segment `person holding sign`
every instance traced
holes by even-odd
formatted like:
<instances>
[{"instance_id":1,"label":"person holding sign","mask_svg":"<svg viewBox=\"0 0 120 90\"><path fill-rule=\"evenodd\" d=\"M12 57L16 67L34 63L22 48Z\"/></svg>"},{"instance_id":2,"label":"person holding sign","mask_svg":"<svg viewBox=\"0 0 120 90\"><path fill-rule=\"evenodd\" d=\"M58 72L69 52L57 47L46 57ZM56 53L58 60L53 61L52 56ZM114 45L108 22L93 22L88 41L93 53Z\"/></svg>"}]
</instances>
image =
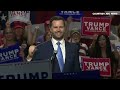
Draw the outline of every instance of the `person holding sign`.
<instances>
[{"instance_id":1,"label":"person holding sign","mask_svg":"<svg viewBox=\"0 0 120 90\"><path fill-rule=\"evenodd\" d=\"M24 37L25 29L25 23L19 21L15 21L14 23L13 21L13 28L15 32L17 40L18 40L21 45L25 39Z\"/></svg>"},{"instance_id":2,"label":"person holding sign","mask_svg":"<svg viewBox=\"0 0 120 90\"><path fill-rule=\"evenodd\" d=\"M115 78L116 73L118 66L118 59L120 58L117 58L116 54L114 54L116 53L111 50L111 46L109 38L106 34L102 34L98 35L98 36L94 44L93 50L91 54L90 53L90 57L97 58L110 58L111 64L111 75L112 73L111 78Z\"/></svg>"},{"instance_id":3,"label":"person holding sign","mask_svg":"<svg viewBox=\"0 0 120 90\"><path fill-rule=\"evenodd\" d=\"M24 53L22 49L20 49L19 44L18 45L17 40L13 29L11 28L9 27L11 26L7 26L9 22L8 21L5 29L3 32L4 38L5 41L3 46L0 51L0 61L1 59L0 63L5 63L12 62L23 61L24 59Z\"/></svg>"},{"instance_id":4,"label":"person holding sign","mask_svg":"<svg viewBox=\"0 0 120 90\"><path fill-rule=\"evenodd\" d=\"M37 46L37 50L35 52L33 56L33 61L36 60L42 60L51 59L51 57L54 57L54 59L52 59L54 63L52 63L52 72L58 73L65 72L80 72L79 57L78 46L76 44L67 42L66 40L65 42L64 35L66 30L65 29L65 24L66 26L64 18L59 16L53 16L50 20L50 24L49 26L52 37L52 39L48 41L44 42L44 43Z\"/></svg>"},{"instance_id":5,"label":"person holding sign","mask_svg":"<svg viewBox=\"0 0 120 90\"><path fill-rule=\"evenodd\" d=\"M25 57L27 57L28 53L29 46L33 44L31 44L32 40L31 28L31 24L32 25L30 21L28 22L27 23L27 24L23 22L18 21L14 21L16 22L13 22L13 27L17 40L22 48L23 50L24 48Z\"/></svg>"}]
</instances>

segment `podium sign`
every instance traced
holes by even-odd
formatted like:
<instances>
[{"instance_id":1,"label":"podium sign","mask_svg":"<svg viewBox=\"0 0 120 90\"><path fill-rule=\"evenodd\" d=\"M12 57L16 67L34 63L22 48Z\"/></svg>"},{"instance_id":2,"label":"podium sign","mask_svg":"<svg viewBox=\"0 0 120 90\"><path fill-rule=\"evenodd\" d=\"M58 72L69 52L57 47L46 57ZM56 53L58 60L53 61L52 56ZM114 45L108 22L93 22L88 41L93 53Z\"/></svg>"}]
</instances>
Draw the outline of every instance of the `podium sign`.
<instances>
[{"instance_id":1,"label":"podium sign","mask_svg":"<svg viewBox=\"0 0 120 90\"><path fill-rule=\"evenodd\" d=\"M100 72L100 76L109 77L111 77L111 65L110 58L89 58L83 57L82 60L82 70L84 71L88 71L99 70Z\"/></svg>"},{"instance_id":2,"label":"podium sign","mask_svg":"<svg viewBox=\"0 0 120 90\"><path fill-rule=\"evenodd\" d=\"M88 79L100 79L100 72L97 70L93 70L95 71L86 71L76 72L78 73L74 72L70 72L60 73L53 73L52 76L53 79L71 79L75 80Z\"/></svg>"},{"instance_id":3,"label":"podium sign","mask_svg":"<svg viewBox=\"0 0 120 90\"><path fill-rule=\"evenodd\" d=\"M42 61L37 61L25 62L21 62L17 63L19 62L15 63L3 64L0 65L0 79L52 79L51 63L51 61L49 60L40 60Z\"/></svg>"}]
</instances>

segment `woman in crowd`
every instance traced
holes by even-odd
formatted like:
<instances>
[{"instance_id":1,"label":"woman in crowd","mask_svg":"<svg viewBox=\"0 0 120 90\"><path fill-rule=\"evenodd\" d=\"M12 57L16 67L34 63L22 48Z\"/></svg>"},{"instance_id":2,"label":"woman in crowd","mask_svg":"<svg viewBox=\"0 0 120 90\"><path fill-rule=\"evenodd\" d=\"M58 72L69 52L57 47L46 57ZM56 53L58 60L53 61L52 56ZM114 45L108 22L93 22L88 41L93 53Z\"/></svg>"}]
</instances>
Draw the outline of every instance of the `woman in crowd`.
<instances>
[{"instance_id":1,"label":"woman in crowd","mask_svg":"<svg viewBox=\"0 0 120 90\"><path fill-rule=\"evenodd\" d=\"M96 40L94 40L94 46L90 46L92 47L90 51L91 51L90 56L90 57L97 58L110 58L111 64L111 75L112 73L111 78L115 78L116 76L116 72L118 68L118 61L119 57L116 55L118 55L116 51L112 51L111 48L111 46L109 38L106 34L101 34L97 36L96 35Z\"/></svg>"},{"instance_id":2,"label":"woman in crowd","mask_svg":"<svg viewBox=\"0 0 120 90\"><path fill-rule=\"evenodd\" d=\"M15 34L12 28L8 27L6 27L3 32L4 40L4 44L2 48L6 48L11 46L16 45L18 44L19 45L17 42L17 39ZM22 58L24 60L25 59L23 49L21 47L20 50L19 54Z\"/></svg>"},{"instance_id":3,"label":"woman in crowd","mask_svg":"<svg viewBox=\"0 0 120 90\"><path fill-rule=\"evenodd\" d=\"M31 27L32 25L30 21L26 24L22 22L18 21L14 21L16 22L13 22L13 28L18 42L24 51L25 57L27 57L28 53L28 49L31 44L32 46L32 40Z\"/></svg>"}]
</instances>

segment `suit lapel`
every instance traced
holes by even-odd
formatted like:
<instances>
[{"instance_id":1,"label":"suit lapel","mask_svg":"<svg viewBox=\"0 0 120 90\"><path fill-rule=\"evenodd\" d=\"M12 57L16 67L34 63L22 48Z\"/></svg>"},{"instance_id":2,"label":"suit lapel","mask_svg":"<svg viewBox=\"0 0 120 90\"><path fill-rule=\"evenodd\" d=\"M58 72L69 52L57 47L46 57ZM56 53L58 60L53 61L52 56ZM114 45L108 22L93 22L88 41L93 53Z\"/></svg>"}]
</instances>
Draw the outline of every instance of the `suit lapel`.
<instances>
[{"instance_id":1,"label":"suit lapel","mask_svg":"<svg viewBox=\"0 0 120 90\"><path fill-rule=\"evenodd\" d=\"M66 51L65 58L65 62L63 72L64 72L66 67L66 63L69 57L69 48L70 50L68 42L65 41L65 53Z\"/></svg>"},{"instance_id":2,"label":"suit lapel","mask_svg":"<svg viewBox=\"0 0 120 90\"><path fill-rule=\"evenodd\" d=\"M48 52L50 53L50 56L54 55L53 54L54 49L51 41L52 40L48 41L49 46L48 44L49 48L48 46L49 50Z\"/></svg>"},{"instance_id":3,"label":"suit lapel","mask_svg":"<svg viewBox=\"0 0 120 90\"><path fill-rule=\"evenodd\" d=\"M66 51L65 59L65 63L67 61L69 54L69 46L67 42L65 40L65 53Z\"/></svg>"}]
</instances>

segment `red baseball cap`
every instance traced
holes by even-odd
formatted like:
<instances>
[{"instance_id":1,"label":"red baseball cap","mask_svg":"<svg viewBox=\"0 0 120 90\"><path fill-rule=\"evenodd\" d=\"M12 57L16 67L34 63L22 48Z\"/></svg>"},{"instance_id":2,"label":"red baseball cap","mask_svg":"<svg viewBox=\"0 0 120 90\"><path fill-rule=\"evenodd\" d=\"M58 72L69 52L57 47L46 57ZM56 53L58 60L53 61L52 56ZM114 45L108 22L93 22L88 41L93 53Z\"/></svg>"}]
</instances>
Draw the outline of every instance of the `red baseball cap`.
<instances>
[{"instance_id":1,"label":"red baseball cap","mask_svg":"<svg viewBox=\"0 0 120 90\"><path fill-rule=\"evenodd\" d=\"M26 25L24 22L16 21L13 23L13 28L16 29L16 28L20 28L24 29Z\"/></svg>"}]
</instances>

